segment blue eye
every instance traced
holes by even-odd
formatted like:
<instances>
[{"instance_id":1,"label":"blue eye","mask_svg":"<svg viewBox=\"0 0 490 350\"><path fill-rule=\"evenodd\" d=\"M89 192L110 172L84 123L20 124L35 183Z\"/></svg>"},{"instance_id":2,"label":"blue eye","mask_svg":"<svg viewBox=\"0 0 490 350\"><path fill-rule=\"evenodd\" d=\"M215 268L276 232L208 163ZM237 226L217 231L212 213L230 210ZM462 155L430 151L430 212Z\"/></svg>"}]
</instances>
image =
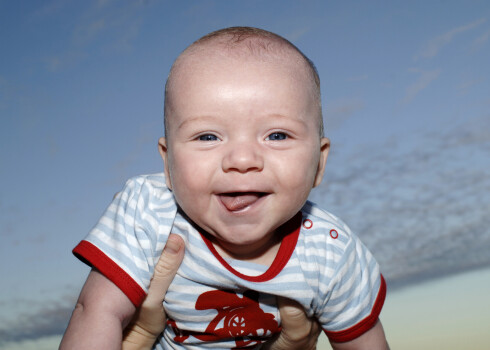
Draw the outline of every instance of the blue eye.
<instances>
[{"instance_id":1,"label":"blue eye","mask_svg":"<svg viewBox=\"0 0 490 350\"><path fill-rule=\"evenodd\" d=\"M275 133L271 133L267 138L267 140L276 141L284 140L288 137L287 136L285 133L279 132L273 132Z\"/></svg>"},{"instance_id":2,"label":"blue eye","mask_svg":"<svg viewBox=\"0 0 490 350\"><path fill-rule=\"evenodd\" d=\"M203 134L205 135L200 135L198 138L199 141L217 141L218 139L215 135L209 134Z\"/></svg>"}]
</instances>

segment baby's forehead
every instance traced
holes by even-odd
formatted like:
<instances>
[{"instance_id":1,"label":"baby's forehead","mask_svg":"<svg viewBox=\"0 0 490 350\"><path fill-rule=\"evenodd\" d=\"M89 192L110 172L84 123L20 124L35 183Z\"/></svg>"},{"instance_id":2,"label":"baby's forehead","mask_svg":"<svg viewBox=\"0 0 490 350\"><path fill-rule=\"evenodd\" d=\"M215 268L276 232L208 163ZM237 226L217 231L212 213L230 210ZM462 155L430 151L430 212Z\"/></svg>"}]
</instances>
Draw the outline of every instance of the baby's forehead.
<instances>
[{"instance_id":1,"label":"baby's forehead","mask_svg":"<svg viewBox=\"0 0 490 350\"><path fill-rule=\"evenodd\" d=\"M243 43L239 45L231 45L221 42L212 42L192 46L180 55L172 67L167 83L166 92L170 94L175 84L182 86L184 82L189 82L189 77L202 74L204 72L213 72L227 70L237 70L244 71L258 67L273 67L279 72L283 72L284 75L294 76L303 81L305 80L312 84L313 89L316 89L315 83L315 79L303 57L298 53L284 45L280 45L276 43L267 46L266 43L254 44L254 45Z\"/></svg>"},{"instance_id":2,"label":"baby's forehead","mask_svg":"<svg viewBox=\"0 0 490 350\"><path fill-rule=\"evenodd\" d=\"M175 108L195 100L189 98L189 94L195 97L211 89L227 89L230 96L239 91L254 91L255 96L259 96L260 87L268 86L269 91L281 92L283 86L295 86L294 93L301 99L308 101L310 97L316 98L316 90L313 80L304 64L297 57L281 54L275 55L257 55L253 53L239 54L235 51L231 51L226 48L215 49L213 46L189 53L174 69L167 87L167 103L176 102Z\"/></svg>"},{"instance_id":3,"label":"baby's forehead","mask_svg":"<svg viewBox=\"0 0 490 350\"><path fill-rule=\"evenodd\" d=\"M237 70L246 72L248 68L264 63L263 66L273 67L290 78L289 82L300 85L309 90L315 100L314 104L318 106L318 114L320 130L322 130L319 78L314 65L293 45L275 39L259 37L250 37L240 41L230 41L228 37L219 37L202 41L198 41L190 46L177 58L172 67L168 78L165 90L165 125L167 131L167 119L171 119L171 115L174 110L173 102L177 95L177 91L180 91L178 100L181 100L183 90L184 91L203 74L217 72L221 72L225 69L232 71ZM264 80L268 78L264 76Z\"/></svg>"},{"instance_id":4,"label":"baby's forehead","mask_svg":"<svg viewBox=\"0 0 490 350\"><path fill-rule=\"evenodd\" d=\"M226 61L231 62L253 61L258 62L285 62L306 68L303 57L299 53L283 44L275 42L266 42L257 40L235 44L231 44L219 41L215 42L207 42L200 44L192 45L178 57L172 68L174 70L184 64L197 64L205 60L213 61L214 59L218 58L217 62L222 62Z\"/></svg>"}]
</instances>

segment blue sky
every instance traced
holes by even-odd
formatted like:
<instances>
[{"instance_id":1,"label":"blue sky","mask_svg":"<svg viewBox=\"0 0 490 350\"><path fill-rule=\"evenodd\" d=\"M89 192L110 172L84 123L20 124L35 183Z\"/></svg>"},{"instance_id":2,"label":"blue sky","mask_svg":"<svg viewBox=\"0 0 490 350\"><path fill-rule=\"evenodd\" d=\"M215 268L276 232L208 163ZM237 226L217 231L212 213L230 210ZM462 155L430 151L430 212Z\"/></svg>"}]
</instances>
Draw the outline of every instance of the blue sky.
<instances>
[{"instance_id":1,"label":"blue sky","mask_svg":"<svg viewBox=\"0 0 490 350\"><path fill-rule=\"evenodd\" d=\"M490 4L486 1L135 1L94 0L90 1L0 1L0 233L2 241L0 248L0 343L60 334L89 269L71 256L71 249L83 238L126 179L134 175L161 171L162 164L155 145L162 133L163 88L171 63L188 44L212 30L234 25L258 26L275 32L291 40L314 61L320 73L326 132L333 144L323 185L312 193L312 199L342 218L355 230L377 258L389 283L394 289L450 274L490 266L490 131Z\"/></svg>"}]
</instances>

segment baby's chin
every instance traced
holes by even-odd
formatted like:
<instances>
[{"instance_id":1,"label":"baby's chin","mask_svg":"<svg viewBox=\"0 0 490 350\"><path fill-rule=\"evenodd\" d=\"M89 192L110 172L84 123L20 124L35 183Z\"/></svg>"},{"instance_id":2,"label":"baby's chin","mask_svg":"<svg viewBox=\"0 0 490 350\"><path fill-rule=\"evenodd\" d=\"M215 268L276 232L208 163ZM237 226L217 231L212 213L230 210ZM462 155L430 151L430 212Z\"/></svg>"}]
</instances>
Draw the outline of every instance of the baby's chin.
<instances>
[{"instance_id":1,"label":"baby's chin","mask_svg":"<svg viewBox=\"0 0 490 350\"><path fill-rule=\"evenodd\" d=\"M265 220L259 215L258 217L245 215L231 215L232 217L225 216L225 218L212 218L197 216L194 218L189 215L183 214L191 222L197 230L211 242L220 255L224 257L240 260L248 260L267 253L267 251L279 243L281 239L276 232L283 222L275 223L269 220Z\"/></svg>"},{"instance_id":2,"label":"baby's chin","mask_svg":"<svg viewBox=\"0 0 490 350\"><path fill-rule=\"evenodd\" d=\"M277 243L273 233L268 235L260 235L253 237L242 235L231 235L226 233L222 234L218 232L213 232L212 230L207 230L201 229L201 233L211 242L216 250L222 257L240 260L246 260L253 259L264 254Z\"/></svg>"}]
</instances>

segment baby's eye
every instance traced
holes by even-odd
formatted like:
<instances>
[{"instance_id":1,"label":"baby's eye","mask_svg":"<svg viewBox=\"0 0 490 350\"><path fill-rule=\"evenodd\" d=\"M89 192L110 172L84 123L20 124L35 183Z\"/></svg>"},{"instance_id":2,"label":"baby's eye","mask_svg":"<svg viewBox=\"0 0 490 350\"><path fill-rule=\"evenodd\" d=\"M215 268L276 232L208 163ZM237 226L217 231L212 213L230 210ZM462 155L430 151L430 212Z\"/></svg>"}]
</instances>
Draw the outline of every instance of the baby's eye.
<instances>
[{"instance_id":1,"label":"baby's eye","mask_svg":"<svg viewBox=\"0 0 490 350\"><path fill-rule=\"evenodd\" d=\"M215 135L209 134L203 134L205 135L200 135L198 138L199 141L217 141L218 139Z\"/></svg>"},{"instance_id":2,"label":"baby's eye","mask_svg":"<svg viewBox=\"0 0 490 350\"><path fill-rule=\"evenodd\" d=\"M273 132L275 133L271 133L266 139L267 140L276 141L283 140L287 139L287 135L285 133L281 132Z\"/></svg>"}]
</instances>

